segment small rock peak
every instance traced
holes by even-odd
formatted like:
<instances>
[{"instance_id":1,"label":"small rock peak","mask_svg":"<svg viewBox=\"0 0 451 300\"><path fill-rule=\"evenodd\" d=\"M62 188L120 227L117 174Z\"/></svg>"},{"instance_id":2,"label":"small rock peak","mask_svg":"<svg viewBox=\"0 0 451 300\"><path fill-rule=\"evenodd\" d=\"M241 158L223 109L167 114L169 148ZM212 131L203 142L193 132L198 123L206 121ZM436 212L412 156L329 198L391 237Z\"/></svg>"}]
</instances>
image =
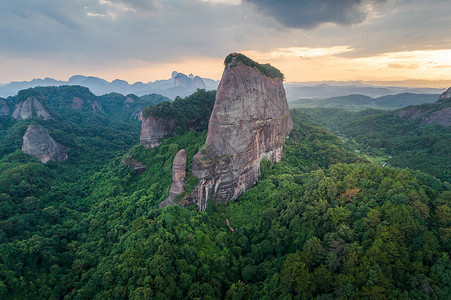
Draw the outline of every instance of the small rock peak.
<instances>
[{"instance_id":1,"label":"small rock peak","mask_svg":"<svg viewBox=\"0 0 451 300\"><path fill-rule=\"evenodd\" d=\"M186 176L186 167L187 155L185 149L181 149L176 155L173 160L172 175L172 182L168 197L164 201L160 203L159 207L162 208L168 205L173 205L176 198L179 194L183 193L184 189L183 187L184 183L184 180Z\"/></svg>"},{"instance_id":2,"label":"small rock peak","mask_svg":"<svg viewBox=\"0 0 451 300\"><path fill-rule=\"evenodd\" d=\"M141 133L140 140L141 145L146 148L153 148L159 146L161 143L161 139L171 136L173 133L173 129L175 125L174 121L166 120L161 118L155 117L150 116L142 119Z\"/></svg>"},{"instance_id":3,"label":"small rock peak","mask_svg":"<svg viewBox=\"0 0 451 300\"><path fill-rule=\"evenodd\" d=\"M72 109L78 110L82 110L84 106L84 100L78 97L74 97L73 96L71 105Z\"/></svg>"},{"instance_id":4,"label":"small rock peak","mask_svg":"<svg viewBox=\"0 0 451 300\"><path fill-rule=\"evenodd\" d=\"M19 102L16 107L12 115L12 117L18 120L23 119L31 118L32 117L36 117L45 120L51 119L51 115L46 111L38 98L34 96L30 96L24 101Z\"/></svg>"},{"instance_id":5,"label":"small rock peak","mask_svg":"<svg viewBox=\"0 0 451 300\"><path fill-rule=\"evenodd\" d=\"M23 135L23 140L22 151L25 153L38 158L42 163L46 163L49 161L61 162L67 159L68 157L67 151L66 147L56 142L44 129L41 125L35 123L28 126L28 127L24 136Z\"/></svg>"}]
</instances>

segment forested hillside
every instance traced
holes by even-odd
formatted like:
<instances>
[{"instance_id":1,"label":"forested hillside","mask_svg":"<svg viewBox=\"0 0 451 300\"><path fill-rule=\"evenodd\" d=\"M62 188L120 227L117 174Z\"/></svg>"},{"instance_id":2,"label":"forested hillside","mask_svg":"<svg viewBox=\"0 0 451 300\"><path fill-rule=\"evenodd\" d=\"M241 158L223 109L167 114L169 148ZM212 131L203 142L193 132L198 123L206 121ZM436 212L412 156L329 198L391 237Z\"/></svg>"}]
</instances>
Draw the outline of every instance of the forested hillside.
<instances>
[{"instance_id":1,"label":"forested hillside","mask_svg":"<svg viewBox=\"0 0 451 300\"><path fill-rule=\"evenodd\" d=\"M355 155L346 144L318 124L308 115L299 111L292 111L294 126L284 150L283 161L273 165L265 160L262 164L262 174L257 184L234 203L210 205L208 211L199 213L192 207L170 206L160 210L157 205L166 198L170 184L172 160L179 149L184 148L188 154L188 169L193 156L205 141L206 131L179 131L175 136L165 139L159 147L150 150L135 145L126 154L146 164L146 171L141 176L121 165L121 161L128 136L112 135L104 147L118 154L107 163L99 162L94 173L84 172L77 181L71 181L70 174L80 168L76 161L42 164L18 151L3 157L1 189L0 260L0 292L3 298L18 299L51 298L116 299L201 299L354 298L372 297L385 298L443 299L450 294L451 263L449 256L451 241L450 185L424 173L377 166ZM187 179L186 189L195 184L195 178ZM137 144L138 133L132 135ZM124 148L112 148L117 143ZM6 124L17 122L1 120Z\"/></svg>"},{"instance_id":2,"label":"forested hillside","mask_svg":"<svg viewBox=\"0 0 451 300\"><path fill-rule=\"evenodd\" d=\"M318 108L314 109L302 109L317 121L337 134L347 139L349 145L363 154L383 158L380 161L399 167L422 171L449 182L451 178L451 127L433 123L441 121L433 118L437 113L446 111L450 105L449 99L430 104L425 104L418 106L413 106L400 110L389 112L378 110L367 110L359 112L353 112L337 109Z\"/></svg>"}]
</instances>

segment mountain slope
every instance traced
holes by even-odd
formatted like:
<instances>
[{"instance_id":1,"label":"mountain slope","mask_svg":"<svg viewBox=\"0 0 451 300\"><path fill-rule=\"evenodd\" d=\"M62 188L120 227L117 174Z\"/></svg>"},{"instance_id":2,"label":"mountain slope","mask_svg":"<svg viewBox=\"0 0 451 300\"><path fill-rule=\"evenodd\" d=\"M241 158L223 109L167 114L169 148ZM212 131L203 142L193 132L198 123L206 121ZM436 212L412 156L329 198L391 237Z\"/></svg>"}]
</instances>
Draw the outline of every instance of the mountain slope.
<instances>
[{"instance_id":1,"label":"mountain slope","mask_svg":"<svg viewBox=\"0 0 451 300\"><path fill-rule=\"evenodd\" d=\"M450 119L450 113L446 114L451 106L450 99L443 99L431 104L425 104L417 106L412 106L391 112L387 112L375 110L369 110L358 112L352 112L336 109L303 109L325 126L337 133L355 140L358 144L354 146L357 150L376 155L388 155L392 158L384 160L395 166L405 167L426 172L446 181L451 181L451 127L444 127Z\"/></svg>"}]
</instances>

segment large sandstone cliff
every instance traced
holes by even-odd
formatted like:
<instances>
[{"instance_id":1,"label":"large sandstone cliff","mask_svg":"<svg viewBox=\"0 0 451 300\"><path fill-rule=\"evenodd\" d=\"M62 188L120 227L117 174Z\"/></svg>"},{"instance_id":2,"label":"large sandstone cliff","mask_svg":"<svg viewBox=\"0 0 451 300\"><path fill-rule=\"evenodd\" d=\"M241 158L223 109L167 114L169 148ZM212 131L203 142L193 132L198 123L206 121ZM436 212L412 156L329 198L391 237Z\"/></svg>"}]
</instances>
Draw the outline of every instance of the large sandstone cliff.
<instances>
[{"instance_id":1,"label":"large sandstone cliff","mask_svg":"<svg viewBox=\"0 0 451 300\"><path fill-rule=\"evenodd\" d=\"M140 143L146 148L153 148L159 146L161 143L161 139L167 137L171 136L174 126L175 125L173 121L151 116L142 119L142 125L141 130Z\"/></svg>"},{"instance_id":2,"label":"large sandstone cliff","mask_svg":"<svg viewBox=\"0 0 451 300\"><path fill-rule=\"evenodd\" d=\"M23 138L23 143L22 150L23 152L38 158L43 164L49 161L55 161L60 162L66 160L68 157L66 147L58 143L38 124L33 124L28 127L26 132Z\"/></svg>"},{"instance_id":3,"label":"large sandstone cliff","mask_svg":"<svg viewBox=\"0 0 451 300\"><path fill-rule=\"evenodd\" d=\"M168 197L159 205L160 208L164 207L168 205L173 205L176 197L184 191L183 184L184 186L184 180L186 176L186 167L187 155L185 149L183 149L178 152L173 161L172 182Z\"/></svg>"},{"instance_id":4,"label":"large sandstone cliff","mask_svg":"<svg viewBox=\"0 0 451 300\"><path fill-rule=\"evenodd\" d=\"M242 193L253 186L256 182L260 173L260 162L265 158L273 162L281 159L284 144L293 126L282 82L280 78L269 78L253 68L240 63L235 65L234 58L226 66L216 94L216 101L210 119L206 143L199 152L195 155L193 163L193 175L200 179L199 183L195 188L192 197L186 199L185 204L195 203L199 210L205 210L208 201L219 202L224 202L238 198Z\"/></svg>"},{"instance_id":5,"label":"large sandstone cliff","mask_svg":"<svg viewBox=\"0 0 451 300\"><path fill-rule=\"evenodd\" d=\"M37 117L46 120L51 118L50 114L44 108L38 98L34 96L29 96L26 101L20 102L17 105L12 115L13 118L18 119L26 119L32 117Z\"/></svg>"}]
</instances>

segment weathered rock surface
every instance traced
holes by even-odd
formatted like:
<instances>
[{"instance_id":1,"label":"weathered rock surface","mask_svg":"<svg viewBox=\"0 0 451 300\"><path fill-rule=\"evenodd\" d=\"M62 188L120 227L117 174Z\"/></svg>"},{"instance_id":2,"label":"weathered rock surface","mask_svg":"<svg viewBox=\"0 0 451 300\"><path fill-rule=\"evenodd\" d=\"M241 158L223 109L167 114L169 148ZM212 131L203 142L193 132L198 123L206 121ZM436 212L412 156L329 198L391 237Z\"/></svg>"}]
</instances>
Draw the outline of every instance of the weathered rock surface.
<instances>
[{"instance_id":1,"label":"weathered rock surface","mask_svg":"<svg viewBox=\"0 0 451 300\"><path fill-rule=\"evenodd\" d=\"M143 118L142 123L141 131L140 142L145 148L153 148L159 146L161 143L161 139L172 135L174 126L174 121L165 120L161 118L153 117L149 117L147 118Z\"/></svg>"},{"instance_id":2,"label":"weathered rock surface","mask_svg":"<svg viewBox=\"0 0 451 300\"><path fill-rule=\"evenodd\" d=\"M51 115L45 110L38 98L34 96L29 96L26 101L20 102L17 105L12 115L13 118L18 119L26 119L32 117L37 117L46 120L50 119Z\"/></svg>"},{"instance_id":3,"label":"weathered rock surface","mask_svg":"<svg viewBox=\"0 0 451 300\"><path fill-rule=\"evenodd\" d=\"M230 69L230 63L225 69L217 91L215 105L211 114L206 142L200 151L195 155L193 163L193 175L200 179L191 198L187 199L185 204L195 203L199 210L205 210L210 199L216 203L236 199L245 191L253 186L256 182L260 173L260 162L265 158L273 162L281 159L284 143L292 128L293 124L289 111L286 96L281 79L267 77L250 67L240 64Z\"/></svg>"},{"instance_id":4,"label":"weathered rock surface","mask_svg":"<svg viewBox=\"0 0 451 300\"><path fill-rule=\"evenodd\" d=\"M0 99L0 115L9 115L10 111L10 109L5 100L4 99Z\"/></svg>"},{"instance_id":5,"label":"weathered rock surface","mask_svg":"<svg viewBox=\"0 0 451 300\"><path fill-rule=\"evenodd\" d=\"M431 113L429 117L421 122L421 124L428 125L438 124L444 127L447 127L451 125L451 107L447 107L443 109L436 112Z\"/></svg>"},{"instance_id":6,"label":"weathered rock surface","mask_svg":"<svg viewBox=\"0 0 451 300\"><path fill-rule=\"evenodd\" d=\"M446 90L448 91L446 91L439 96L439 100L446 99L450 99L451 97L451 87Z\"/></svg>"},{"instance_id":7,"label":"weathered rock surface","mask_svg":"<svg viewBox=\"0 0 451 300\"><path fill-rule=\"evenodd\" d=\"M58 143L38 124L33 124L28 127L26 132L23 138L23 143L22 150L23 152L38 158L43 164L49 161L53 161L60 162L66 160L68 156L66 147Z\"/></svg>"},{"instance_id":8,"label":"weathered rock surface","mask_svg":"<svg viewBox=\"0 0 451 300\"><path fill-rule=\"evenodd\" d=\"M84 100L78 97L74 97L73 96L71 105L72 109L78 110L82 110L84 105Z\"/></svg>"},{"instance_id":9,"label":"weathered rock surface","mask_svg":"<svg viewBox=\"0 0 451 300\"><path fill-rule=\"evenodd\" d=\"M174 158L173 162L172 173L172 184L169 193L168 197L162 202L161 202L159 206L160 208L164 207L168 205L173 205L176 197L184 191L183 184L184 184L184 180L186 176L186 167L187 155L185 149L181 149Z\"/></svg>"},{"instance_id":10,"label":"weathered rock surface","mask_svg":"<svg viewBox=\"0 0 451 300\"><path fill-rule=\"evenodd\" d=\"M145 172L146 168L146 165L143 163L133 158L129 155L128 155L121 160L121 164L125 166L130 169L132 169L136 171L136 175L140 175Z\"/></svg>"}]
</instances>

